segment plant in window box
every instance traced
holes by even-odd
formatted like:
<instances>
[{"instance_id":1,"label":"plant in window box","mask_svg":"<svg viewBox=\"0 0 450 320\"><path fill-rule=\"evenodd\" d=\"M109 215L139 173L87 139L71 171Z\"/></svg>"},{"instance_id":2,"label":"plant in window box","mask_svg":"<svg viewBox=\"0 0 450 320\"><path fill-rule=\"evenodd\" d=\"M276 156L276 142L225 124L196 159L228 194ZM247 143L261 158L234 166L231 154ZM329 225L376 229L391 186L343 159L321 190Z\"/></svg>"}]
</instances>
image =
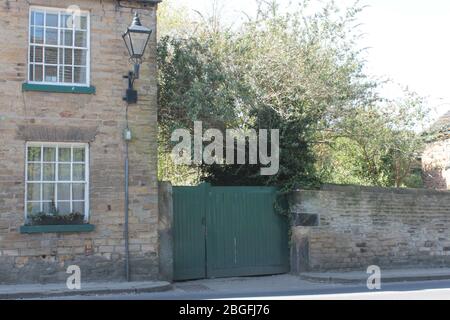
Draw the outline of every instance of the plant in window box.
<instances>
[{"instance_id":1,"label":"plant in window box","mask_svg":"<svg viewBox=\"0 0 450 320\"><path fill-rule=\"evenodd\" d=\"M27 225L79 225L85 223L84 219L84 215L78 212L74 212L69 214L60 214L53 202L49 211L50 212L40 212L29 216L29 220Z\"/></svg>"}]
</instances>

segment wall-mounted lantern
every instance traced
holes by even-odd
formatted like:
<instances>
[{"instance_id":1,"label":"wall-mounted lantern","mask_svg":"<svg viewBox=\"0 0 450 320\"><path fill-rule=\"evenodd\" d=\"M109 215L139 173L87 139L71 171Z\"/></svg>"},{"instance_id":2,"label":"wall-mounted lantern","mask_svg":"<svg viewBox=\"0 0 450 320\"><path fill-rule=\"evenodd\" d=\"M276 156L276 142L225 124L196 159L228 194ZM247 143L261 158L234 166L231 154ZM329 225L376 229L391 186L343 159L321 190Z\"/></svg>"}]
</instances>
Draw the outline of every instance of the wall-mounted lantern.
<instances>
[{"instance_id":1,"label":"wall-mounted lantern","mask_svg":"<svg viewBox=\"0 0 450 320\"><path fill-rule=\"evenodd\" d=\"M126 31L122 36L128 51L130 60L134 65L134 70L129 72L127 76L123 77L128 79L128 87L124 100L129 104L137 103L137 91L133 89L134 81L139 78L139 73L140 65L150 38L152 30L142 25L137 11L134 16L133 20L131 24Z\"/></svg>"}]
</instances>

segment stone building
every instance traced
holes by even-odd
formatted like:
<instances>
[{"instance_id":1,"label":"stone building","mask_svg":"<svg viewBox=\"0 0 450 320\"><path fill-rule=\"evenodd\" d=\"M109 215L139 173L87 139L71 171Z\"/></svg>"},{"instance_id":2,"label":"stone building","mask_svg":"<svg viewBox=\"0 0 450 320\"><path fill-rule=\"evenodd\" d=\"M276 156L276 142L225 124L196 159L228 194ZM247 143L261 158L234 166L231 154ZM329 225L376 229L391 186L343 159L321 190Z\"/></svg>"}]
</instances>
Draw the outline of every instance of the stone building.
<instances>
[{"instance_id":1,"label":"stone building","mask_svg":"<svg viewBox=\"0 0 450 320\"><path fill-rule=\"evenodd\" d=\"M94 280L125 279L127 260L132 280L158 279L158 229L156 60L156 13L158 1L74 0L0 0L0 148L0 283L49 282L66 281L68 265L78 265L81 269L82 280ZM153 30L138 80L134 83L139 96L138 103L128 106L128 124L133 136L129 144L129 197L128 256L125 238L125 155L126 145L123 134L126 124L126 103L122 100L128 83L123 77L131 68L122 35L132 20L135 10L139 13L143 24Z\"/></svg>"},{"instance_id":2,"label":"stone building","mask_svg":"<svg viewBox=\"0 0 450 320\"><path fill-rule=\"evenodd\" d=\"M422 154L422 165L423 179L424 183L427 188L447 190L450 189L450 111L441 117L433 124L428 133L429 137L425 148Z\"/></svg>"}]
</instances>

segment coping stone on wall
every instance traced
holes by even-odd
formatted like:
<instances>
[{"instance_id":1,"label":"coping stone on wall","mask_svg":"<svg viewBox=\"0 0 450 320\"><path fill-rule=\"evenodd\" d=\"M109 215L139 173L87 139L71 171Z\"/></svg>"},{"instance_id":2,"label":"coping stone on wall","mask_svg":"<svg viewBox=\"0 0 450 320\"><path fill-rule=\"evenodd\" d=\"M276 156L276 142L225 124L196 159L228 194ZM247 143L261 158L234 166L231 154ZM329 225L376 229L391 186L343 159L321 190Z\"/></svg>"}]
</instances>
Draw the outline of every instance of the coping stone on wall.
<instances>
[{"instance_id":1,"label":"coping stone on wall","mask_svg":"<svg viewBox=\"0 0 450 320\"><path fill-rule=\"evenodd\" d=\"M322 191L327 191L350 192L359 192L382 193L409 194L424 195L450 195L450 190L444 190L422 189L400 188L371 187L366 186L348 185L343 185L323 184L320 189Z\"/></svg>"}]
</instances>

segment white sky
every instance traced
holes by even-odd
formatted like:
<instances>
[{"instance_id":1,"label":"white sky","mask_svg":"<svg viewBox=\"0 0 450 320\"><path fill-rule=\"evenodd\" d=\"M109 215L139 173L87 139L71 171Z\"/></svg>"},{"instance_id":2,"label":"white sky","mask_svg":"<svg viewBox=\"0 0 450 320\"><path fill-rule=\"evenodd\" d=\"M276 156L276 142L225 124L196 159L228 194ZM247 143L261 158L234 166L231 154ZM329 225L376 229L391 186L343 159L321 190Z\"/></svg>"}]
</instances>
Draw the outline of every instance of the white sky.
<instances>
[{"instance_id":1,"label":"white sky","mask_svg":"<svg viewBox=\"0 0 450 320\"><path fill-rule=\"evenodd\" d=\"M366 35L361 42L361 46L370 48L366 55L367 61L368 73L377 76L388 77L396 82L409 87L424 96L428 96L433 107L437 109L439 116L450 109L450 0L362 0L361 3L370 6L360 15L361 29ZM241 12L254 13L256 6L256 0L219 0L221 4L223 17L228 22L239 23L243 18ZM201 12L211 11L213 0L176 0L174 1ZM280 4L287 6L291 3L295 4L299 0L278 0ZM337 4L348 5L354 2L353 0L336 0ZM384 93L389 96L393 96L393 91L387 87Z\"/></svg>"}]
</instances>

